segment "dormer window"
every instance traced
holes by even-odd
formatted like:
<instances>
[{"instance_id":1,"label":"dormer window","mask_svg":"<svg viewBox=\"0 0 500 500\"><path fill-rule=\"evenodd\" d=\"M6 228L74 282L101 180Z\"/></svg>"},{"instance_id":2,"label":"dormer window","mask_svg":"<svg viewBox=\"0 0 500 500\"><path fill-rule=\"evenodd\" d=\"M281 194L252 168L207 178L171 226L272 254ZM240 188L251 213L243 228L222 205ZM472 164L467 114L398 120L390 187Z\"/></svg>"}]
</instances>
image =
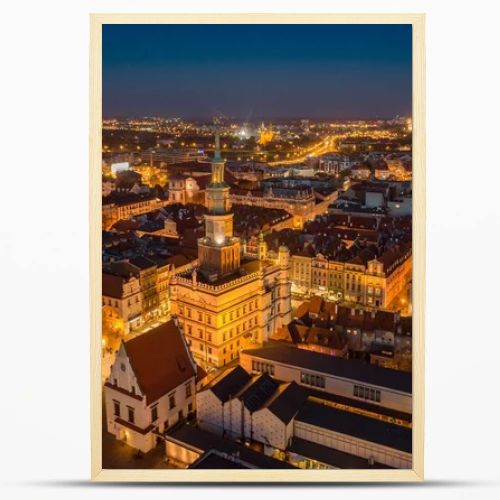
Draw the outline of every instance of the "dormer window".
<instances>
[{"instance_id":1,"label":"dormer window","mask_svg":"<svg viewBox=\"0 0 500 500\"><path fill-rule=\"evenodd\" d=\"M121 371L124 372L126 371L126 368L125 363L121 363L120 366Z\"/></svg>"}]
</instances>

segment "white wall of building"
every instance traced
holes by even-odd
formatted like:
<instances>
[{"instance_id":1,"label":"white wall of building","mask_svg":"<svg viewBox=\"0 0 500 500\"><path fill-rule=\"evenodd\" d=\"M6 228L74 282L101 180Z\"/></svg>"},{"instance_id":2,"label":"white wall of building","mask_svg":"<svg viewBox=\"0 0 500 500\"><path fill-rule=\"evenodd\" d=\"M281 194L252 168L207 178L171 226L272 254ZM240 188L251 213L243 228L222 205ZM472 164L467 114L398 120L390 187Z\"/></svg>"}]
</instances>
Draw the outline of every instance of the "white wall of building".
<instances>
[{"instance_id":1,"label":"white wall of building","mask_svg":"<svg viewBox=\"0 0 500 500\"><path fill-rule=\"evenodd\" d=\"M292 420L288 425L284 423L269 410L265 408L255 412L253 416L253 423L254 430L253 435L255 440L281 450L285 450L293 433L293 424Z\"/></svg>"},{"instance_id":2,"label":"white wall of building","mask_svg":"<svg viewBox=\"0 0 500 500\"><path fill-rule=\"evenodd\" d=\"M222 434L222 424L224 416L224 411L222 402L217 397L210 389L209 389L196 393L197 421L201 428L214 433Z\"/></svg>"},{"instance_id":3,"label":"white wall of building","mask_svg":"<svg viewBox=\"0 0 500 500\"><path fill-rule=\"evenodd\" d=\"M368 459L372 458L377 462L397 468L411 468L412 461L411 454L397 450L375 443L356 438L356 437L343 434L295 420L294 427L294 436L315 443L360 457Z\"/></svg>"},{"instance_id":4,"label":"white wall of building","mask_svg":"<svg viewBox=\"0 0 500 500\"><path fill-rule=\"evenodd\" d=\"M155 444L154 435L151 428L147 433L136 432L127 425L116 422L115 407L115 402L120 403L120 419L129 422L129 408L133 409L134 421L129 423L140 429L145 430L153 426L161 432L175 424L182 417L186 417L189 412L195 410L195 381L194 377L170 391L157 400L148 405L139 387L125 350L122 343L119 350L107 381L112 387L105 385L104 392L107 430L117 438L126 440L128 444L145 452L149 451ZM157 419L152 419L154 406L157 408ZM174 397L175 404L171 409L170 396ZM190 387L189 391L186 386Z\"/></svg>"},{"instance_id":5,"label":"white wall of building","mask_svg":"<svg viewBox=\"0 0 500 500\"><path fill-rule=\"evenodd\" d=\"M360 385L380 391L381 395L380 402L374 401L369 401L370 403L412 414L412 398L411 394L393 390L359 381L337 377L312 370L303 369L255 357L242 352L240 359L241 366L249 373L256 373L252 368L252 360L258 360L273 365L275 370L274 375L276 379L288 382L294 381L299 384L308 387L301 381L301 373L308 373L324 377L325 381L325 387L319 389L328 393L355 399L362 401L367 401L363 398L358 398L354 396L354 385Z\"/></svg>"}]
</instances>

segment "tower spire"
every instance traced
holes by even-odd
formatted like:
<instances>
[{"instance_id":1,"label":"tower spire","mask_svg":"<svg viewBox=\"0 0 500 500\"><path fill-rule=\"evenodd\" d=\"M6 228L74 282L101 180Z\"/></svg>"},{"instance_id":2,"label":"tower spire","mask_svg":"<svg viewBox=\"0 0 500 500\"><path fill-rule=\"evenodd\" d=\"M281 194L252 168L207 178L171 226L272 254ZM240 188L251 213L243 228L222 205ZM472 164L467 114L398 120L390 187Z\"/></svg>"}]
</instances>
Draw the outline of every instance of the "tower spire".
<instances>
[{"instance_id":1,"label":"tower spire","mask_svg":"<svg viewBox=\"0 0 500 500\"><path fill-rule=\"evenodd\" d=\"M220 144L220 133L218 125L216 125L215 132L215 144L214 155L214 159L218 160L221 159Z\"/></svg>"},{"instance_id":2,"label":"tower spire","mask_svg":"<svg viewBox=\"0 0 500 500\"><path fill-rule=\"evenodd\" d=\"M222 185L224 182L224 166L225 160L222 158L220 150L220 136L219 123L218 119L214 119L215 131L215 142L214 155L211 161L212 165L212 174L211 183L214 185Z\"/></svg>"},{"instance_id":3,"label":"tower spire","mask_svg":"<svg viewBox=\"0 0 500 500\"><path fill-rule=\"evenodd\" d=\"M214 118L215 140L214 157L212 158L216 161L217 161L221 160L220 143L220 128L219 126L220 122L218 118Z\"/></svg>"}]
</instances>

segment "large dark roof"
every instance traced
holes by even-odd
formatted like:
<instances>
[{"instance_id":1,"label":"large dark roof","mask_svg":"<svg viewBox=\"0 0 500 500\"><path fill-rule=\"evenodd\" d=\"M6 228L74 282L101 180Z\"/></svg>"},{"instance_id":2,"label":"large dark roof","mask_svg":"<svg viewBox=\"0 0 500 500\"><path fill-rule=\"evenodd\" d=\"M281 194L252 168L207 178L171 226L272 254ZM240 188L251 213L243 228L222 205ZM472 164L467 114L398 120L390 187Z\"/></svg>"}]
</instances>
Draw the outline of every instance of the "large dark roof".
<instances>
[{"instance_id":1,"label":"large dark roof","mask_svg":"<svg viewBox=\"0 0 500 500\"><path fill-rule=\"evenodd\" d=\"M307 398L307 394L302 387L293 382L286 386L286 388L282 391L268 404L267 409L271 412L284 423L288 424L297 413Z\"/></svg>"},{"instance_id":2,"label":"large dark roof","mask_svg":"<svg viewBox=\"0 0 500 500\"><path fill-rule=\"evenodd\" d=\"M191 357L182 335L173 319L151 330L124 343L124 347L141 391L145 396L148 405L154 402L158 399L196 375Z\"/></svg>"},{"instance_id":3,"label":"large dark roof","mask_svg":"<svg viewBox=\"0 0 500 500\"><path fill-rule=\"evenodd\" d=\"M246 408L251 412L253 412L260 408L275 392L279 386L268 374L265 373L260 376L241 393L237 396L243 403Z\"/></svg>"},{"instance_id":4,"label":"large dark roof","mask_svg":"<svg viewBox=\"0 0 500 500\"><path fill-rule=\"evenodd\" d=\"M138 256L131 259L130 258L130 263L139 268L143 270L151 268L157 265L155 262L145 257L141 256Z\"/></svg>"},{"instance_id":5,"label":"large dark roof","mask_svg":"<svg viewBox=\"0 0 500 500\"><path fill-rule=\"evenodd\" d=\"M294 437L288 449L291 452L303 456L340 469L390 469L391 467L378 463L370 464L368 460L357 456L295 437Z\"/></svg>"},{"instance_id":6,"label":"large dark roof","mask_svg":"<svg viewBox=\"0 0 500 500\"><path fill-rule=\"evenodd\" d=\"M411 394L412 390L412 378L411 373L389 369L352 359L345 359L294 347L274 345L256 349L244 350L246 354L268 360L273 361L338 377L354 380Z\"/></svg>"},{"instance_id":7,"label":"large dark roof","mask_svg":"<svg viewBox=\"0 0 500 500\"><path fill-rule=\"evenodd\" d=\"M372 442L405 452L412 453L412 430L404 427L387 423L383 421L344 411L339 410L325 405L308 401L302 407L298 413L295 420L297 422L303 422L315 426L325 428L343 434L353 436L366 441Z\"/></svg>"},{"instance_id":8,"label":"large dark roof","mask_svg":"<svg viewBox=\"0 0 500 500\"><path fill-rule=\"evenodd\" d=\"M103 264L103 273L112 274L110 275L120 276L124 278L129 279L132 277L139 277L139 268L126 261L121 261L119 262L111 262Z\"/></svg>"},{"instance_id":9,"label":"large dark roof","mask_svg":"<svg viewBox=\"0 0 500 500\"><path fill-rule=\"evenodd\" d=\"M218 380L210 387L213 392L221 402L226 402L233 397L251 380L251 376L239 365L229 373L224 372L224 376Z\"/></svg>"},{"instance_id":10,"label":"large dark roof","mask_svg":"<svg viewBox=\"0 0 500 500\"><path fill-rule=\"evenodd\" d=\"M253 378L239 365L232 370L224 372L221 378L217 379L211 387L212 391L223 403L236 396L251 413L266 408L287 425L307 398L307 392L300 386L294 382L281 385L266 373Z\"/></svg>"},{"instance_id":11,"label":"large dark roof","mask_svg":"<svg viewBox=\"0 0 500 500\"><path fill-rule=\"evenodd\" d=\"M166 440L172 439L180 442L192 448L205 452L213 450L229 454L239 454L239 458L243 461L262 469L296 469L291 464L277 460L262 453L260 453L234 441L220 437L214 434L189 424L186 424L179 427L176 427L166 433Z\"/></svg>"}]
</instances>

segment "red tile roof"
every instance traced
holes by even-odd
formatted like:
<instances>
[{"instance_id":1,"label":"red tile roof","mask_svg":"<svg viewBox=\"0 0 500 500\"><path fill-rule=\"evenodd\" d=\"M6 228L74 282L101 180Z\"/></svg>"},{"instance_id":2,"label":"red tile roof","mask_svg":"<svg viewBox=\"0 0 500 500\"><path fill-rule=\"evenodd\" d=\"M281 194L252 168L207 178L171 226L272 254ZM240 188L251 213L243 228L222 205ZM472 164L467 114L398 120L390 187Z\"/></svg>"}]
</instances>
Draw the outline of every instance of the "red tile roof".
<instances>
[{"instance_id":1,"label":"red tile roof","mask_svg":"<svg viewBox=\"0 0 500 500\"><path fill-rule=\"evenodd\" d=\"M194 364L181 332L173 319L152 330L124 343L125 350L141 391L146 396L147 405L152 403L196 375Z\"/></svg>"},{"instance_id":2,"label":"red tile roof","mask_svg":"<svg viewBox=\"0 0 500 500\"><path fill-rule=\"evenodd\" d=\"M121 299L123 295L123 286L126 280L120 276L112 275L113 274L102 273L102 295L108 297L116 298L117 299Z\"/></svg>"},{"instance_id":3,"label":"red tile roof","mask_svg":"<svg viewBox=\"0 0 500 500\"><path fill-rule=\"evenodd\" d=\"M377 260L383 264L385 274L389 275L404 261L411 255L412 248L411 243L404 243L388 250L383 253Z\"/></svg>"},{"instance_id":4,"label":"red tile roof","mask_svg":"<svg viewBox=\"0 0 500 500\"><path fill-rule=\"evenodd\" d=\"M355 309L355 315L352 314L352 308L345 306L339 306L338 311L338 317L337 324L342 326L345 328L358 328L365 331L382 330L395 332L397 323L399 319L398 313L390 311L372 311L361 309Z\"/></svg>"},{"instance_id":5,"label":"red tile roof","mask_svg":"<svg viewBox=\"0 0 500 500\"><path fill-rule=\"evenodd\" d=\"M315 314L319 314L322 305L322 301L321 297L315 295L311 298L309 306L309 313Z\"/></svg>"}]
</instances>

